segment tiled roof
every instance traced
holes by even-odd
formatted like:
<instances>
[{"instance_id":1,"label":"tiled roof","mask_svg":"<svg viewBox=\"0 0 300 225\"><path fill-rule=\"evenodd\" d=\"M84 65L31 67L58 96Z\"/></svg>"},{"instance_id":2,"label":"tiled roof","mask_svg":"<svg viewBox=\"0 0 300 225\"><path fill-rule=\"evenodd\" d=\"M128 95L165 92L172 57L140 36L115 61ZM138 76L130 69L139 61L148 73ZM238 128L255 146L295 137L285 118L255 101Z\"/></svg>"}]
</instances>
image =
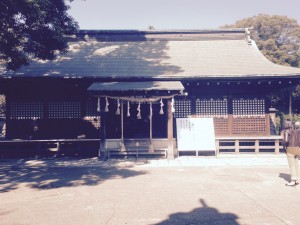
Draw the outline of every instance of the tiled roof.
<instances>
[{"instance_id":1,"label":"tiled roof","mask_svg":"<svg viewBox=\"0 0 300 225\"><path fill-rule=\"evenodd\" d=\"M77 36L70 40L70 48L68 53L51 62L32 62L30 66L22 68L15 73L7 72L3 76L41 76L84 77L119 78L172 78L176 79L185 78L222 78L233 77L275 77L300 75L300 68L296 68L277 65L267 60L257 48L253 40L250 44L246 41L244 29L236 30L181 31L81 31Z\"/></svg>"}]
</instances>

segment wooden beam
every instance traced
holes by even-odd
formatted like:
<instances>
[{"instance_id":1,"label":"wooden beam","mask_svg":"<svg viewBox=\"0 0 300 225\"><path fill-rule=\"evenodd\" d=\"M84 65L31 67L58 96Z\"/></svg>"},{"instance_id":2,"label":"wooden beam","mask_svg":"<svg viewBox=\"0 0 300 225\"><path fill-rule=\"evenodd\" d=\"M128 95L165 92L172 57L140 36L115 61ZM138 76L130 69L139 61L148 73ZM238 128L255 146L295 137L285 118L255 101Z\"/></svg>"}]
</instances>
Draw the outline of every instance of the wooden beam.
<instances>
[{"instance_id":1,"label":"wooden beam","mask_svg":"<svg viewBox=\"0 0 300 225\"><path fill-rule=\"evenodd\" d=\"M167 106L168 121L167 126L168 146L168 159L174 159L174 154L173 137L173 119L172 106L171 99L168 99Z\"/></svg>"},{"instance_id":2,"label":"wooden beam","mask_svg":"<svg viewBox=\"0 0 300 225\"><path fill-rule=\"evenodd\" d=\"M239 152L239 140L235 140L235 153L238 154Z\"/></svg>"},{"instance_id":3,"label":"wooden beam","mask_svg":"<svg viewBox=\"0 0 300 225\"><path fill-rule=\"evenodd\" d=\"M275 154L279 154L280 152L280 142L277 138L277 140L275 140Z\"/></svg>"},{"instance_id":4,"label":"wooden beam","mask_svg":"<svg viewBox=\"0 0 300 225\"><path fill-rule=\"evenodd\" d=\"M292 119L292 92L290 92L289 95L289 119L293 120Z\"/></svg>"},{"instance_id":5,"label":"wooden beam","mask_svg":"<svg viewBox=\"0 0 300 225\"><path fill-rule=\"evenodd\" d=\"M153 137L152 131L153 121L152 122L153 118L152 103L151 101L149 104L150 109L149 107L150 114L149 117L150 128L149 131L149 137L150 141L148 151L150 153L154 153L154 149L152 141Z\"/></svg>"},{"instance_id":6,"label":"wooden beam","mask_svg":"<svg viewBox=\"0 0 300 225\"><path fill-rule=\"evenodd\" d=\"M216 139L215 142L216 150L216 154L217 156L220 152L219 153L220 145L219 147L220 142L219 144L219 139Z\"/></svg>"},{"instance_id":7,"label":"wooden beam","mask_svg":"<svg viewBox=\"0 0 300 225\"><path fill-rule=\"evenodd\" d=\"M259 145L259 140L255 140L255 153L258 154L259 153L259 149L260 143Z\"/></svg>"},{"instance_id":8,"label":"wooden beam","mask_svg":"<svg viewBox=\"0 0 300 225\"><path fill-rule=\"evenodd\" d=\"M98 158L106 159L108 157L106 149L106 119L105 117L106 113L104 111L104 107L101 106L100 119L100 144L98 154Z\"/></svg>"},{"instance_id":9,"label":"wooden beam","mask_svg":"<svg viewBox=\"0 0 300 225\"><path fill-rule=\"evenodd\" d=\"M268 136L271 134L271 128L270 119L270 115L269 114L265 114L265 118L266 126L265 125L266 129L265 127L266 131L265 129L265 135Z\"/></svg>"}]
</instances>

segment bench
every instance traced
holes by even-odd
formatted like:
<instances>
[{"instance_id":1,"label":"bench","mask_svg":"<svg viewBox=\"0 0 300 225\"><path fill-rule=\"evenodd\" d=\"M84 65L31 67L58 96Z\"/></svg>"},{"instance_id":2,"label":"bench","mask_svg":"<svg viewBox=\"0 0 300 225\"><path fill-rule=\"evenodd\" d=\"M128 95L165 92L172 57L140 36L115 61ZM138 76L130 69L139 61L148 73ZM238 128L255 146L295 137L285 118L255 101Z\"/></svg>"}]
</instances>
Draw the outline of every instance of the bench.
<instances>
[{"instance_id":1,"label":"bench","mask_svg":"<svg viewBox=\"0 0 300 225\"><path fill-rule=\"evenodd\" d=\"M124 141L125 149L121 149L120 144L121 139L107 139L105 145L106 152L107 154L107 158L109 158L113 156L118 157L118 156L125 157L134 156L137 160L139 156L150 157L167 157L167 146L165 140L166 139L153 139L152 143L154 148L154 152L149 152L149 147L150 143L149 139L125 139Z\"/></svg>"}]
</instances>

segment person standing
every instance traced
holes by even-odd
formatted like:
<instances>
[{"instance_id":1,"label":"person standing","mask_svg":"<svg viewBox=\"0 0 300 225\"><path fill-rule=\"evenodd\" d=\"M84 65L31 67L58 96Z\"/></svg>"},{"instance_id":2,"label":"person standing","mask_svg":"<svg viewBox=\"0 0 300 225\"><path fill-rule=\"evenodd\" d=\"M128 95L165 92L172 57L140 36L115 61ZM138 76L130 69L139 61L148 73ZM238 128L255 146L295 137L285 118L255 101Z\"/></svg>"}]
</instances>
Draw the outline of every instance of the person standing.
<instances>
[{"instance_id":1,"label":"person standing","mask_svg":"<svg viewBox=\"0 0 300 225\"><path fill-rule=\"evenodd\" d=\"M286 152L288 163L290 168L291 180L289 183L286 183L286 186L294 186L299 184L299 158L298 160L300 153L300 123L298 120L295 124L295 129L293 126L291 122L292 121L286 121L285 125L284 134L284 144L286 148Z\"/></svg>"}]
</instances>

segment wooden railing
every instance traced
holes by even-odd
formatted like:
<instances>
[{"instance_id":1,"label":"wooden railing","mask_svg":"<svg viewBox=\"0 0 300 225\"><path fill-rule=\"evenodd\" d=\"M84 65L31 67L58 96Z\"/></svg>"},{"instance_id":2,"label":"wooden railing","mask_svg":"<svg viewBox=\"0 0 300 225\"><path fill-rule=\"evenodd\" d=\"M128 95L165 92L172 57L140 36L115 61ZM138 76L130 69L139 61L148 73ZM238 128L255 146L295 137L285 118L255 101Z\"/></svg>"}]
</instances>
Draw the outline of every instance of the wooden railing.
<instances>
[{"instance_id":1,"label":"wooden railing","mask_svg":"<svg viewBox=\"0 0 300 225\"><path fill-rule=\"evenodd\" d=\"M246 137L242 136L230 137L217 137L216 140L216 154L225 153L267 153L272 152L279 155L280 151L283 151L282 141L282 137L277 135L275 136L257 136L249 137L251 136Z\"/></svg>"}]
</instances>

